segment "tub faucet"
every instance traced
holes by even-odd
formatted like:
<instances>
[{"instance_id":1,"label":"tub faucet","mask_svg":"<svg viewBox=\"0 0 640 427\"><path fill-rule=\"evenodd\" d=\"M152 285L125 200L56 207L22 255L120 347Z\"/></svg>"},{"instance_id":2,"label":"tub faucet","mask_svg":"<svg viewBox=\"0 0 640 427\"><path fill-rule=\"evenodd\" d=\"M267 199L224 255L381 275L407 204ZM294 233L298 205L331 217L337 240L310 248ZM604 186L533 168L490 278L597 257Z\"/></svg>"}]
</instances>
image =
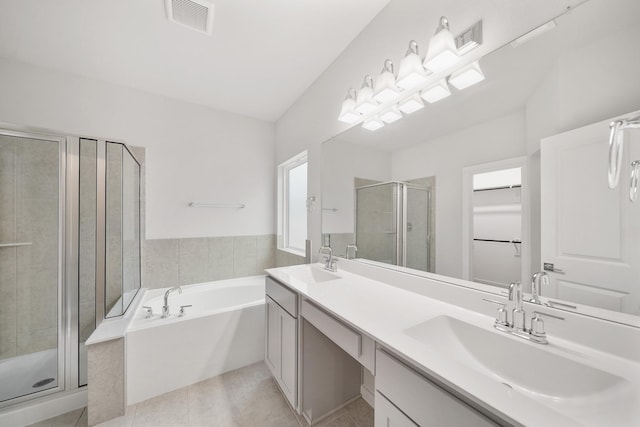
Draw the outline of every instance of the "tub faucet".
<instances>
[{"instance_id":1,"label":"tub faucet","mask_svg":"<svg viewBox=\"0 0 640 427\"><path fill-rule=\"evenodd\" d=\"M164 304L162 308L162 318L165 318L170 316L168 301L169 296L172 292L177 290L181 295L182 291L181 287L172 287L165 292L164 297Z\"/></svg>"}]
</instances>

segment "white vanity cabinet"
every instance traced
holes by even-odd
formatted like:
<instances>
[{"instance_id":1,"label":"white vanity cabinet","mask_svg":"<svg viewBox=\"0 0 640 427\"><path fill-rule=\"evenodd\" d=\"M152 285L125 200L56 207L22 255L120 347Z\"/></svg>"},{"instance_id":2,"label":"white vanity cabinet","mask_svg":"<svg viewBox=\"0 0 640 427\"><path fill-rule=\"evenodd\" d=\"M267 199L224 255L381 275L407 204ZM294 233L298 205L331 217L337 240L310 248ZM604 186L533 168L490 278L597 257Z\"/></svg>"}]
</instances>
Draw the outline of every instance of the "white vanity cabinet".
<instances>
[{"instance_id":1,"label":"white vanity cabinet","mask_svg":"<svg viewBox=\"0 0 640 427\"><path fill-rule=\"evenodd\" d=\"M375 408L375 427L410 426L418 425L422 427L439 427L443 426L458 427L472 426L477 427L486 427L499 425L426 378L383 350L376 350L376 385Z\"/></svg>"},{"instance_id":2,"label":"white vanity cabinet","mask_svg":"<svg viewBox=\"0 0 640 427\"><path fill-rule=\"evenodd\" d=\"M281 389L293 408L297 407L297 336L298 332L297 317L297 294L269 277L266 277L266 295L265 299L266 307L265 314L266 318L265 327L265 362Z\"/></svg>"}]
</instances>

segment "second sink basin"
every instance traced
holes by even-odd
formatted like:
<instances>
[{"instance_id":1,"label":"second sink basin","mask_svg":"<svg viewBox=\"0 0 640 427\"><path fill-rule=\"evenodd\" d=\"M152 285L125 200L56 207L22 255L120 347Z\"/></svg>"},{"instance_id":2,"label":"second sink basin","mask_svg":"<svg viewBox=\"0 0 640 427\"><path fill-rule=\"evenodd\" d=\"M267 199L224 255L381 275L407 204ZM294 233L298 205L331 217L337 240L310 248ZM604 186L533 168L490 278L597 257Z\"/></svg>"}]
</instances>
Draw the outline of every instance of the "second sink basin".
<instances>
[{"instance_id":1,"label":"second sink basin","mask_svg":"<svg viewBox=\"0 0 640 427\"><path fill-rule=\"evenodd\" d=\"M632 388L630 383L624 379L549 351L540 345L527 342L500 332L475 326L448 316L439 316L403 331L409 336L432 348L448 359L455 361L491 377L538 400L542 400L552 404L568 400L594 400L609 399L615 396L628 395Z\"/></svg>"},{"instance_id":2,"label":"second sink basin","mask_svg":"<svg viewBox=\"0 0 640 427\"><path fill-rule=\"evenodd\" d=\"M340 279L341 277L331 272L324 270L320 266L306 264L288 268L287 274L306 283L318 283Z\"/></svg>"}]
</instances>

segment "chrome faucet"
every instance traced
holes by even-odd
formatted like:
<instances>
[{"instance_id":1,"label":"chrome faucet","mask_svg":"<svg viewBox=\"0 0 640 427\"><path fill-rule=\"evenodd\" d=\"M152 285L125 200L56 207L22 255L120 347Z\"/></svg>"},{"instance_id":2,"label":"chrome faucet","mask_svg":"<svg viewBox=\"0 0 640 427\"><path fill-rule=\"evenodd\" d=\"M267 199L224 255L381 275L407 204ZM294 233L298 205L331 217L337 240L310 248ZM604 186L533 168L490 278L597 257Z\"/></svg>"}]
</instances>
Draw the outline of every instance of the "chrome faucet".
<instances>
[{"instance_id":1,"label":"chrome faucet","mask_svg":"<svg viewBox=\"0 0 640 427\"><path fill-rule=\"evenodd\" d=\"M348 244L346 247L346 258L347 260L356 258L358 249L356 245L354 244ZM353 258L350 258L350 249L353 249Z\"/></svg>"},{"instance_id":2,"label":"chrome faucet","mask_svg":"<svg viewBox=\"0 0 640 427\"><path fill-rule=\"evenodd\" d=\"M499 305L498 314L493 326L499 330L530 341L539 344L548 344L544 327L544 321L540 317L547 317L562 320L565 318L554 315L534 310L533 315L531 319L530 328L526 328L526 314L523 307L523 298L522 287L519 282L514 282L509 285L508 299L515 302L515 307L512 311L512 322L509 322L508 313L505 308L506 303L488 299L483 299L484 301ZM542 275L537 277L543 277Z\"/></svg>"},{"instance_id":3,"label":"chrome faucet","mask_svg":"<svg viewBox=\"0 0 640 427\"><path fill-rule=\"evenodd\" d=\"M517 281L510 284L509 289L508 297L509 301L515 301L515 308L513 309L512 326L517 331L526 331L525 318L525 312L523 308L523 298L522 285Z\"/></svg>"},{"instance_id":4,"label":"chrome faucet","mask_svg":"<svg viewBox=\"0 0 640 427\"><path fill-rule=\"evenodd\" d=\"M162 308L162 318L165 318L170 316L170 312L168 302L168 300L170 293L177 290L181 295L182 291L181 287L172 287L165 292L164 297L164 304Z\"/></svg>"},{"instance_id":5,"label":"chrome faucet","mask_svg":"<svg viewBox=\"0 0 640 427\"><path fill-rule=\"evenodd\" d=\"M319 250L319 254L322 255L323 253L326 254L324 261L324 269L334 272L338 271L337 270L337 259L334 258L332 254L332 248L329 246L322 246Z\"/></svg>"},{"instance_id":6,"label":"chrome faucet","mask_svg":"<svg viewBox=\"0 0 640 427\"><path fill-rule=\"evenodd\" d=\"M532 277L531 286L531 297L528 301L536 304L543 305L539 298L541 296L542 286L543 284L548 286L549 282L548 274L543 271L535 273Z\"/></svg>"}]
</instances>

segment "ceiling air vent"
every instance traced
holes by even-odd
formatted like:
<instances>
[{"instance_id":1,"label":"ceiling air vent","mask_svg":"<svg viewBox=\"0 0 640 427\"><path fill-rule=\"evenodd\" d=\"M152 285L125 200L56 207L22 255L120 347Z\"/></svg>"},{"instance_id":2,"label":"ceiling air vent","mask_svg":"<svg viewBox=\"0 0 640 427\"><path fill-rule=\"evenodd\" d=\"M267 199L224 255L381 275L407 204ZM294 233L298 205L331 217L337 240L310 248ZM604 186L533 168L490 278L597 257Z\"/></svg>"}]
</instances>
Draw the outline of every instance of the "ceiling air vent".
<instances>
[{"instance_id":1,"label":"ceiling air vent","mask_svg":"<svg viewBox=\"0 0 640 427\"><path fill-rule=\"evenodd\" d=\"M212 29L214 9L214 5L210 2L206 0L165 0L167 15L169 20L178 23L194 30L208 34L212 34Z\"/></svg>"}]
</instances>

